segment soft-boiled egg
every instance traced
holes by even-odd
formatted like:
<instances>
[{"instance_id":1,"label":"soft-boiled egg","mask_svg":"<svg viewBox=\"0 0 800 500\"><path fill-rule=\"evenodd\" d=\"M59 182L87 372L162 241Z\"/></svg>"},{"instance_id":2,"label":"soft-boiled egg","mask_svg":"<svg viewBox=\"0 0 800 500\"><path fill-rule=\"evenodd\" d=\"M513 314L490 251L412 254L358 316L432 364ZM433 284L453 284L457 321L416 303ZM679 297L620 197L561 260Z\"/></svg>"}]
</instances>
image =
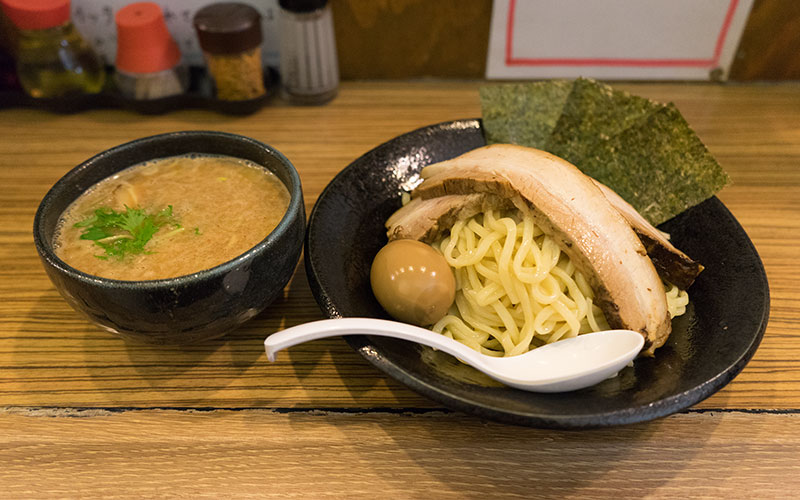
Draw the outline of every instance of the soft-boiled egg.
<instances>
[{"instance_id":1,"label":"soft-boiled egg","mask_svg":"<svg viewBox=\"0 0 800 500\"><path fill-rule=\"evenodd\" d=\"M444 316L454 301L455 295L455 281L452 270L443 256L427 244L414 240L396 240L389 243L378 252L372 264L370 275L371 287L376 298L381 305L391 316L397 320L422 326L432 325Z\"/></svg>"}]
</instances>

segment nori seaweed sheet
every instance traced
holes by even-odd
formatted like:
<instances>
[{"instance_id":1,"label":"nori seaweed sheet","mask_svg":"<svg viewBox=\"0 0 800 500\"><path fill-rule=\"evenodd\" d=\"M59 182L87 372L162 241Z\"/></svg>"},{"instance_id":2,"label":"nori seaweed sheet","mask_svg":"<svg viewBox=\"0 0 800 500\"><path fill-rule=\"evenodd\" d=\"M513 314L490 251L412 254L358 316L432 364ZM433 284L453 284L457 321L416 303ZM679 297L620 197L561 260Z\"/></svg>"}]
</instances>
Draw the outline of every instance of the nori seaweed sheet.
<instances>
[{"instance_id":1,"label":"nori seaweed sheet","mask_svg":"<svg viewBox=\"0 0 800 500\"><path fill-rule=\"evenodd\" d=\"M657 225L712 196L731 180L709 152L673 104L666 105L616 89L591 79L580 78L573 81L557 80L528 83L485 86L480 89L484 133L488 143L512 143L546 150L571 162L584 172L612 188L653 224Z\"/></svg>"},{"instance_id":2,"label":"nori seaweed sheet","mask_svg":"<svg viewBox=\"0 0 800 500\"><path fill-rule=\"evenodd\" d=\"M573 85L573 81L563 80L553 80L532 83L512 84L501 84L484 86L479 89L482 111L483 128L488 143L510 143L542 149L561 115L563 107Z\"/></svg>"},{"instance_id":3,"label":"nori seaweed sheet","mask_svg":"<svg viewBox=\"0 0 800 500\"><path fill-rule=\"evenodd\" d=\"M562 113L550 136L545 144L544 149L580 167L587 152L597 144L604 141L628 128L643 118L662 108L663 104L616 89L591 79L580 78L575 80L571 91L563 107Z\"/></svg>"},{"instance_id":4,"label":"nori seaweed sheet","mask_svg":"<svg viewBox=\"0 0 800 500\"><path fill-rule=\"evenodd\" d=\"M578 165L581 170L613 189L654 225L658 225L687 209L709 198L730 182L729 177L710 153L674 105L670 103L642 119L635 125L604 141L595 141L593 147L585 153L583 161Z\"/></svg>"}]
</instances>

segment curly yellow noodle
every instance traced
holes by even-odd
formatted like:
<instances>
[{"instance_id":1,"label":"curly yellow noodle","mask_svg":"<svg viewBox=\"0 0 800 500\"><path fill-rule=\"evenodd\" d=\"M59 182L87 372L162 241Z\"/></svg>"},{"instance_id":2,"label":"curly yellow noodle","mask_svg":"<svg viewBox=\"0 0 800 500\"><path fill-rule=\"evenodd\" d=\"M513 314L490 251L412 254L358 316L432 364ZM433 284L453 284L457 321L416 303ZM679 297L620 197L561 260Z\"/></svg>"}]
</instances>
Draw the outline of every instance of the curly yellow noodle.
<instances>
[{"instance_id":1,"label":"curly yellow noodle","mask_svg":"<svg viewBox=\"0 0 800 500\"><path fill-rule=\"evenodd\" d=\"M529 213L518 212L509 214L491 211L467 219L456 222L448 235L434 242L433 246L441 252L454 270L457 291L455 302L449 313L432 327L433 331L455 339L476 350L494 356L516 355L547 343L589 332L609 329L601 310L594 303L594 296L586 278L560 250L554 240L543 233ZM674 317L684 313L688 304L688 294L674 285L666 284L666 294L670 315Z\"/></svg>"}]
</instances>

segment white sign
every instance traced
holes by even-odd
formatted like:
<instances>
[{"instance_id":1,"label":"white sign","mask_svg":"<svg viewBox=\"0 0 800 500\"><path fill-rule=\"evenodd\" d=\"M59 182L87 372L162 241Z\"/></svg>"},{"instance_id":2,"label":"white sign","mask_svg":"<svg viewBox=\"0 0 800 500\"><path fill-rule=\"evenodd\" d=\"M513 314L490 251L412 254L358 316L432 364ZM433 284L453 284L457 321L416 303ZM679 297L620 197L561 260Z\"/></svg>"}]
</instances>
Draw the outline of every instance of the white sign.
<instances>
[{"instance_id":1,"label":"white sign","mask_svg":"<svg viewBox=\"0 0 800 500\"><path fill-rule=\"evenodd\" d=\"M732 61L753 0L494 0L487 65L487 78L508 79L568 78L582 76L603 79L725 79Z\"/></svg>"}]
</instances>

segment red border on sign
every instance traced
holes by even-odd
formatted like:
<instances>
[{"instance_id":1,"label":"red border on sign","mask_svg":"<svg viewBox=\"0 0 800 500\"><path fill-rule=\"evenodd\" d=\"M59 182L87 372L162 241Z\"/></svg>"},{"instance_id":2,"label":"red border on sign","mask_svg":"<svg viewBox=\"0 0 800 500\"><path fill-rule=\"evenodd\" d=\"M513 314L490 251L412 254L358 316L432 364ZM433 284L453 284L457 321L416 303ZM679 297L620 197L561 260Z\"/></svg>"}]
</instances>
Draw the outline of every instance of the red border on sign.
<instances>
[{"instance_id":1,"label":"red border on sign","mask_svg":"<svg viewBox=\"0 0 800 500\"><path fill-rule=\"evenodd\" d=\"M713 57L709 59L641 59L619 58L518 58L513 56L513 39L514 17L516 0L509 0L509 10L507 22L505 56L505 65L510 66L614 66L665 67L714 67L718 65L724 43L734 14L738 4L738 0L731 0L714 48Z\"/></svg>"}]
</instances>

